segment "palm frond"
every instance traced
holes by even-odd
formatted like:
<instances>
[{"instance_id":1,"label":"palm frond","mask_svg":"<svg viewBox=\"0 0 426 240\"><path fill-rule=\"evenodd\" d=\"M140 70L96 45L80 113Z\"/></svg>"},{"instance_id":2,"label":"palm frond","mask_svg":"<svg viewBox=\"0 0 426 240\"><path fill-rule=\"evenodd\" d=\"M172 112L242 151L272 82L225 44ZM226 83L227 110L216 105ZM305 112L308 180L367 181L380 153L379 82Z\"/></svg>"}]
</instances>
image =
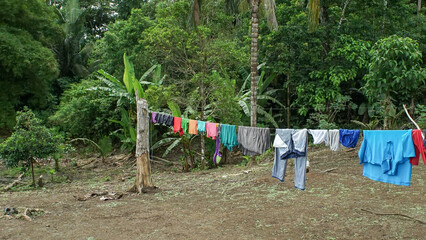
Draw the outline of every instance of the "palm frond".
<instances>
[{"instance_id":1,"label":"palm frond","mask_svg":"<svg viewBox=\"0 0 426 240\"><path fill-rule=\"evenodd\" d=\"M250 116L250 112L248 104L244 101L242 100L238 101L239 104L243 110L243 112L244 112L246 116Z\"/></svg>"},{"instance_id":2,"label":"palm frond","mask_svg":"<svg viewBox=\"0 0 426 240\"><path fill-rule=\"evenodd\" d=\"M238 94L238 95L242 94L242 93L245 89L247 84L250 80L251 74L248 74L248 75L244 81L241 88L240 89L239 93Z\"/></svg>"},{"instance_id":3,"label":"palm frond","mask_svg":"<svg viewBox=\"0 0 426 240\"><path fill-rule=\"evenodd\" d=\"M174 137L170 137L168 138L164 138L158 141L152 145L151 149L156 149L169 143L176 140L178 138Z\"/></svg>"},{"instance_id":4,"label":"palm frond","mask_svg":"<svg viewBox=\"0 0 426 240\"><path fill-rule=\"evenodd\" d=\"M126 53L123 54L123 59L125 67L123 77L123 81L129 94L133 94L134 88L132 83L133 83L134 74L134 70L133 65L129 60L126 55Z\"/></svg>"},{"instance_id":5,"label":"palm frond","mask_svg":"<svg viewBox=\"0 0 426 240\"><path fill-rule=\"evenodd\" d=\"M266 95L270 96L276 93L279 89L271 89L267 91L262 94L262 95Z\"/></svg>"},{"instance_id":6,"label":"palm frond","mask_svg":"<svg viewBox=\"0 0 426 240\"><path fill-rule=\"evenodd\" d=\"M169 154L170 151L174 149L174 148L180 144L182 138L177 138L171 145L170 144L168 148L167 148L162 156L163 157L164 157Z\"/></svg>"},{"instance_id":7,"label":"palm frond","mask_svg":"<svg viewBox=\"0 0 426 240\"><path fill-rule=\"evenodd\" d=\"M102 75L106 78L113 82L114 84L119 85L123 85L122 83L113 76L106 72L102 69L97 71L99 72L98 73Z\"/></svg>"},{"instance_id":8,"label":"palm frond","mask_svg":"<svg viewBox=\"0 0 426 240\"><path fill-rule=\"evenodd\" d=\"M259 100L270 100L270 101L275 103L281 106L282 107L286 107L276 99L270 96L264 95L258 95L257 98Z\"/></svg>"},{"instance_id":9,"label":"palm frond","mask_svg":"<svg viewBox=\"0 0 426 240\"><path fill-rule=\"evenodd\" d=\"M275 74L268 76L264 81L263 80L261 85L259 85L259 91L257 92L261 93L267 89L267 88L270 84L275 78Z\"/></svg>"},{"instance_id":10,"label":"palm frond","mask_svg":"<svg viewBox=\"0 0 426 240\"><path fill-rule=\"evenodd\" d=\"M272 123L275 128L278 128L278 125L275 120L273 116L264 110L263 107L259 106L257 106L258 113L259 113L264 116L265 116L266 119L271 123Z\"/></svg>"},{"instance_id":11,"label":"palm frond","mask_svg":"<svg viewBox=\"0 0 426 240\"><path fill-rule=\"evenodd\" d=\"M149 74L151 74L153 71L154 70L157 68L157 65L154 65L146 71L139 80L139 82L145 81L145 80Z\"/></svg>"}]
</instances>

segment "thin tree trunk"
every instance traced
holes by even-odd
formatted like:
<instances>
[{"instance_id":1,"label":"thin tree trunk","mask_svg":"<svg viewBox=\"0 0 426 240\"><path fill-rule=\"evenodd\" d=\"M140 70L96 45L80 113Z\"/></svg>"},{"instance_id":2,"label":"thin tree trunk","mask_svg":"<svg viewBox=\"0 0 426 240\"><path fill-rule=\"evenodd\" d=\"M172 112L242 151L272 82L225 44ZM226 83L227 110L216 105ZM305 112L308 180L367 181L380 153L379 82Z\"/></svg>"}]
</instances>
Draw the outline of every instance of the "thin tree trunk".
<instances>
[{"instance_id":1,"label":"thin tree trunk","mask_svg":"<svg viewBox=\"0 0 426 240\"><path fill-rule=\"evenodd\" d=\"M338 27L339 29L344 19L345 13L345 9L346 11L347 5L348 5L350 0L346 0L343 7L341 15L339 22L339 25Z\"/></svg>"},{"instance_id":2,"label":"thin tree trunk","mask_svg":"<svg viewBox=\"0 0 426 240\"><path fill-rule=\"evenodd\" d=\"M34 168L33 164L34 160L35 159L31 158L31 162L32 176L33 184L32 182L33 187L36 187L35 179Z\"/></svg>"},{"instance_id":3,"label":"thin tree trunk","mask_svg":"<svg viewBox=\"0 0 426 240\"><path fill-rule=\"evenodd\" d=\"M137 98L137 132L136 153L137 175L136 174L135 187L137 192L140 193L144 192L144 190L154 187L152 183L151 172L151 165L149 157L149 125L148 108L148 104L146 100Z\"/></svg>"},{"instance_id":4,"label":"thin tree trunk","mask_svg":"<svg viewBox=\"0 0 426 240\"><path fill-rule=\"evenodd\" d=\"M291 115L290 108L290 83L289 85L290 78L290 74L287 74L287 82L288 80L287 85L287 128L290 128L290 119Z\"/></svg>"},{"instance_id":5,"label":"thin tree trunk","mask_svg":"<svg viewBox=\"0 0 426 240\"><path fill-rule=\"evenodd\" d=\"M389 126L389 116L388 114L391 102L390 101L389 96L390 92L390 88L388 88L386 93L385 100L385 105L384 107L385 111L384 116L385 114L384 121L384 130L387 130Z\"/></svg>"},{"instance_id":6,"label":"thin tree trunk","mask_svg":"<svg viewBox=\"0 0 426 240\"><path fill-rule=\"evenodd\" d=\"M194 0L194 2L193 7L194 7L193 11L193 15L195 26L198 26L200 22L200 6L198 0Z\"/></svg>"},{"instance_id":7,"label":"thin tree trunk","mask_svg":"<svg viewBox=\"0 0 426 240\"><path fill-rule=\"evenodd\" d=\"M388 2L387 0L383 0L384 8L384 10L382 22L382 34L384 34L385 22L386 18L387 6Z\"/></svg>"},{"instance_id":8,"label":"thin tree trunk","mask_svg":"<svg viewBox=\"0 0 426 240\"><path fill-rule=\"evenodd\" d=\"M251 107L251 112L250 121L252 127L256 127L257 123L257 78L258 56L258 14L259 0L251 0L251 103L250 101Z\"/></svg>"},{"instance_id":9,"label":"thin tree trunk","mask_svg":"<svg viewBox=\"0 0 426 240\"><path fill-rule=\"evenodd\" d=\"M205 88L204 90L205 71L206 57L205 55L203 62L203 72L201 80L200 89L200 93L202 101L201 102L201 115L200 117L203 122L204 120L204 111L207 104L206 103ZM201 131L200 133L200 137L201 137L200 141L201 147L201 169L204 170L205 168L205 142L204 135Z\"/></svg>"},{"instance_id":10,"label":"thin tree trunk","mask_svg":"<svg viewBox=\"0 0 426 240\"><path fill-rule=\"evenodd\" d=\"M204 170L205 168L205 144L204 133L201 132L200 134L201 140L201 169Z\"/></svg>"},{"instance_id":11,"label":"thin tree trunk","mask_svg":"<svg viewBox=\"0 0 426 240\"><path fill-rule=\"evenodd\" d=\"M422 0L418 0L417 11L417 15L420 15L420 13L422 5Z\"/></svg>"},{"instance_id":12,"label":"thin tree trunk","mask_svg":"<svg viewBox=\"0 0 426 240\"><path fill-rule=\"evenodd\" d=\"M410 114L413 115L414 115L415 111L415 104L413 96L411 99L410 110Z\"/></svg>"}]
</instances>

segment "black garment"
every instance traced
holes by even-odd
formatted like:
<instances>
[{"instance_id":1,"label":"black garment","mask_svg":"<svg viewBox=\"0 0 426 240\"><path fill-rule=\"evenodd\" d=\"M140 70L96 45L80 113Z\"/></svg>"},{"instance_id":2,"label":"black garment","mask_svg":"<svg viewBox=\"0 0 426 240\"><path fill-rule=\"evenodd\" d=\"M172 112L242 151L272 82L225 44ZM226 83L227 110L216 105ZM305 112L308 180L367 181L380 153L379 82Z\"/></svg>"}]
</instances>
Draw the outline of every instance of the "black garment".
<instances>
[{"instance_id":1,"label":"black garment","mask_svg":"<svg viewBox=\"0 0 426 240\"><path fill-rule=\"evenodd\" d=\"M155 119L159 124L164 124L168 126L173 126L174 118L173 116L166 114L158 113Z\"/></svg>"}]
</instances>

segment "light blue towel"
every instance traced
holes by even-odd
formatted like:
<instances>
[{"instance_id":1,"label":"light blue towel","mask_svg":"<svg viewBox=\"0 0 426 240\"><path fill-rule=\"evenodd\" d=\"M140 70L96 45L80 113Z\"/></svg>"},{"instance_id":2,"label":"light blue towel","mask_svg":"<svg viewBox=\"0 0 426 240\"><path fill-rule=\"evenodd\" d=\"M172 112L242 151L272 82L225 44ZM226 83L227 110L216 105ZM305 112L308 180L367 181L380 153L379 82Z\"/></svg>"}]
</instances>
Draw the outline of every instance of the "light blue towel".
<instances>
[{"instance_id":1,"label":"light blue towel","mask_svg":"<svg viewBox=\"0 0 426 240\"><path fill-rule=\"evenodd\" d=\"M197 121L197 128L198 132L206 132L206 122L204 121Z\"/></svg>"}]
</instances>

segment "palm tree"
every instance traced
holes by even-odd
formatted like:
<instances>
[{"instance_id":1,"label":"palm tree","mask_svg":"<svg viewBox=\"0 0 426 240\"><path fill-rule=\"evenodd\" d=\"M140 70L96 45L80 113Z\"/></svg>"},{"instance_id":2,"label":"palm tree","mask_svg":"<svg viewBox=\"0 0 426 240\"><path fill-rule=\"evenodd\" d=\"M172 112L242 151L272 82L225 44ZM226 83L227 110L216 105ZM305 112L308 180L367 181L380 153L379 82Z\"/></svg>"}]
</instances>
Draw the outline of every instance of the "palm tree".
<instances>
[{"instance_id":1,"label":"palm tree","mask_svg":"<svg viewBox=\"0 0 426 240\"><path fill-rule=\"evenodd\" d=\"M82 47L81 45L84 35L84 18L83 11L80 7L78 0L70 0L65 5L63 14L58 8L58 11L64 23L65 40L64 38L62 51L61 51L60 55L62 59L61 70L62 75L71 77L73 76L77 76L81 78L87 76L90 72L87 67L87 61L93 49L93 44L89 43Z\"/></svg>"},{"instance_id":2,"label":"palm tree","mask_svg":"<svg viewBox=\"0 0 426 240\"><path fill-rule=\"evenodd\" d=\"M250 3L251 17L251 86L250 107L251 105L250 118L251 126L254 127L257 125L257 110L258 112L257 103L257 94L258 88L257 84L258 76L257 69L258 71L258 42L259 10L262 9L265 11L265 15L267 19L268 25L271 30L276 30L278 26L275 13L275 0L263 0L263 7L261 4L262 0L226 0L225 3L228 11L234 13L238 11L238 8L243 10L247 8L247 3ZM201 9L201 1L197 0L193 0L191 12L192 18L196 26L200 23Z\"/></svg>"}]
</instances>

